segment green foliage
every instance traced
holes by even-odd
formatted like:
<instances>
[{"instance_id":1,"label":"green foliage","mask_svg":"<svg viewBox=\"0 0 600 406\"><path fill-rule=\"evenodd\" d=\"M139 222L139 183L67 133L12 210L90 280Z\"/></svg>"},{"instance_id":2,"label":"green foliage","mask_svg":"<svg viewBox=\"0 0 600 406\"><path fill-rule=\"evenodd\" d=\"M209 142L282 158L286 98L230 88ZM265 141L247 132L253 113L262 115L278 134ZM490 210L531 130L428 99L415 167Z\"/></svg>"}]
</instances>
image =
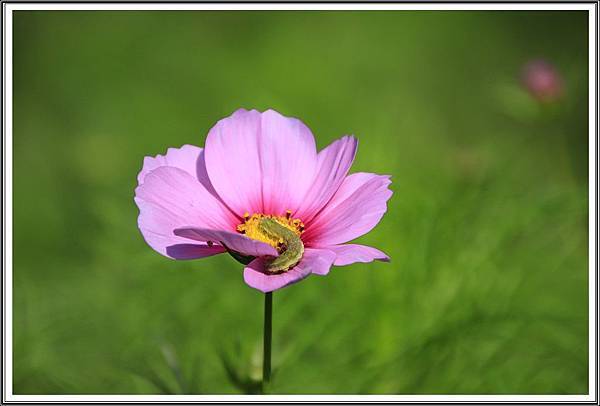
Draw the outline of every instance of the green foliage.
<instances>
[{"instance_id":1,"label":"green foliage","mask_svg":"<svg viewBox=\"0 0 600 406\"><path fill-rule=\"evenodd\" d=\"M276 110L302 119L312 128L320 148L344 134L355 134L361 142L353 170L392 174L394 195L380 225L358 241L382 249L392 257L391 263L358 264L334 269L327 277L314 276L274 294L272 393L525 394L587 393L588 372L587 281L587 17L584 13L443 12L17 12L14 24L14 390L16 394L201 393L255 393L260 375L263 295L242 283L242 266L226 255L195 261L171 261L150 250L138 232L133 193L143 158L186 143L202 146L210 125L240 107ZM530 58L542 56L554 62L566 78L566 98L553 106L539 106L518 87L518 69Z\"/></svg>"}]
</instances>

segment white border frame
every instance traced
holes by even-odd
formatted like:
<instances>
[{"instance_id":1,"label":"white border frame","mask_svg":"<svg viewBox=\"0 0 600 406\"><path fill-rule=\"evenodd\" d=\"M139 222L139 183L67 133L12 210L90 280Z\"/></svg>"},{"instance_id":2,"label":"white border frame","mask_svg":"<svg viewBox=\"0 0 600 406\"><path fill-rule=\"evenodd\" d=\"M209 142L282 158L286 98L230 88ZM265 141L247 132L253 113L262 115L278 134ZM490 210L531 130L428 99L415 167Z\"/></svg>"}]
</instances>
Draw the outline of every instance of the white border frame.
<instances>
[{"instance_id":1,"label":"white border frame","mask_svg":"<svg viewBox=\"0 0 600 406\"><path fill-rule=\"evenodd\" d=\"M85 402L104 403L189 403L204 402L219 403L332 402L340 403L393 402L428 403L440 402L449 403L479 403L483 402L508 403L597 403L597 313L597 197L597 96L597 36L598 30L597 23L598 3L483 3L475 4L463 3L377 4L303 3L262 3L258 4L242 3L145 3L64 3L60 4L36 3L2 3L4 64L3 69L4 105L3 116L5 193L3 197L4 209L3 252L5 260L3 271L4 302L3 307L4 357L2 389L2 403L81 403ZM589 393L585 395L13 395L12 390L12 264L12 234L12 99L13 95L12 68L12 16L16 10L189 10L372 10L576 10L589 11L589 169L589 313Z\"/></svg>"}]
</instances>

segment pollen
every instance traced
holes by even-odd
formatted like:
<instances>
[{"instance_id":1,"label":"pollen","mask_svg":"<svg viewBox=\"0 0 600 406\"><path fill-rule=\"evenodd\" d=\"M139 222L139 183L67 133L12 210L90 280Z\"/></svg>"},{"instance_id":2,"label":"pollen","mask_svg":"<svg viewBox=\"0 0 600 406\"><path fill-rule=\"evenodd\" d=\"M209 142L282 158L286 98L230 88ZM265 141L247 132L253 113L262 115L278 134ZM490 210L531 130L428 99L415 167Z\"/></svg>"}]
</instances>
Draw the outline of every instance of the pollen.
<instances>
[{"instance_id":1,"label":"pollen","mask_svg":"<svg viewBox=\"0 0 600 406\"><path fill-rule=\"evenodd\" d=\"M244 222L237 226L237 231L252 239L267 243L281 252L286 249L284 241L281 237L277 237L267 234L259 225L262 218L269 218L274 220L281 225L294 232L299 238L304 231L304 225L300 219L292 218L292 214L291 210L287 210L284 216L269 215L260 213L256 213L252 215L248 213L244 213Z\"/></svg>"}]
</instances>

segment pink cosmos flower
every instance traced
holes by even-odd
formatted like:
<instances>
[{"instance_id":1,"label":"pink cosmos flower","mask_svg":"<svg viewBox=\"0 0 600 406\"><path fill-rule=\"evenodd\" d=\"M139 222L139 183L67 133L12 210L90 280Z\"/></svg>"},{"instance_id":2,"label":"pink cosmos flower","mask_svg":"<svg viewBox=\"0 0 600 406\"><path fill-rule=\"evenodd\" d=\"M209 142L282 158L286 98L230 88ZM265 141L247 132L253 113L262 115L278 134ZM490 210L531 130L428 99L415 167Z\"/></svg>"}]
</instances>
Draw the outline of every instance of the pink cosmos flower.
<instances>
[{"instance_id":1,"label":"pink cosmos flower","mask_svg":"<svg viewBox=\"0 0 600 406\"><path fill-rule=\"evenodd\" d=\"M389 261L387 255L377 249L362 245L346 243L370 231L380 220L387 209L386 202L392 196L390 176L368 173L348 174L357 149L357 140L352 136L344 136L317 153L312 131L298 119L285 117L273 110L262 112L239 109L231 116L219 121L209 132L204 149L190 145L169 149L165 155L145 158L135 193L135 201L140 211L138 225L146 242L159 253L173 259L181 260L201 258L228 252L246 264L243 280L249 285L264 292L270 292L296 282L311 274L326 275L333 266L341 266L358 262ZM286 262L274 270L274 262Z\"/></svg>"}]
</instances>

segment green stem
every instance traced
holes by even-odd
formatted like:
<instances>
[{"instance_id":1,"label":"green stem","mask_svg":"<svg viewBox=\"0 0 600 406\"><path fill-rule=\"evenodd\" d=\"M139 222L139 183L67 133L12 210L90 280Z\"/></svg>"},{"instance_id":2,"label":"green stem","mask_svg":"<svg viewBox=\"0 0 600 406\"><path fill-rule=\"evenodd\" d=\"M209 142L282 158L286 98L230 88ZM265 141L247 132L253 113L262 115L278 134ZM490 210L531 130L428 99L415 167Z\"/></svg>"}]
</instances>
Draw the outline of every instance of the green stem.
<instances>
[{"instance_id":1,"label":"green stem","mask_svg":"<svg viewBox=\"0 0 600 406\"><path fill-rule=\"evenodd\" d=\"M263 364L263 382L262 380L263 394L265 391L266 387L270 381L271 377L271 349L272 327L272 292L265 293L264 319Z\"/></svg>"}]
</instances>

